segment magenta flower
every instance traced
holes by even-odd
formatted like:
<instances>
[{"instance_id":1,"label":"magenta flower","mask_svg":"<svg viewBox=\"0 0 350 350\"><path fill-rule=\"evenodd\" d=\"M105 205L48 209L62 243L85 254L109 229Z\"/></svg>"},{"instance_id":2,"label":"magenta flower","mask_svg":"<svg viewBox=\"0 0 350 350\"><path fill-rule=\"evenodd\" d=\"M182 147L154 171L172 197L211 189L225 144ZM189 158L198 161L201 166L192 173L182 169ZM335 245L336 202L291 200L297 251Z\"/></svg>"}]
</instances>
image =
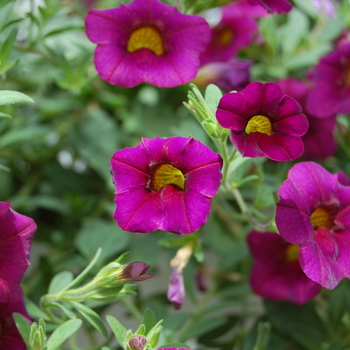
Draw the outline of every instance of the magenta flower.
<instances>
[{"instance_id":1,"label":"magenta flower","mask_svg":"<svg viewBox=\"0 0 350 350\"><path fill-rule=\"evenodd\" d=\"M350 187L343 186L339 183L337 174L331 174L318 164L311 162L303 162L293 166L288 174L288 178L279 189L280 200L277 204L276 223L282 237L290 243L300 245L299 260L301 267L307 276L316 282L329 289L334 289L343 277L350 277L350 261L349 257L350 245Z\"/></svg>"},{"instance_id":2,"label":"magenta flower","mask_svg":"<svg viewBox=\"0 0 350 350\"><path fill-rule=\"evenodd\" d=\"M302 270L299 264L298 257L299 246L290 244L284 240L281 236L273 232L266 232L252 231L247 237L249 248L254 260L250 278L250 284L254 292L264 298L277 301L282 300L286 300L298 304L302 304L314 298L320 291L322 287L317 283L308 278Z\"/></svg>"},{"instance_id":3,"label":"magenta flower","mask_svg":"<svg viewBox=\"0 0 350 350\"><path fill-rule=\"evenodd\" d=\"M345 186L350 186L350 178L346 176L345 172L343 171L339 171L341 172L337 173L339 183Z\"/></svg>"},{"instance_id":4,"label":"magenta flower","mask_svg":"<svg viewBox=\"0 0 350 350\"><path fill-rule=\"evenodd\" d=\"M240 91L244 89L250 82L250 73L249 69L253 62L251 61L243 61L232 59L227 62L216 62L207 64L201 67L200 68L196 77L192 82L196 85L205 87L211 83L216 85L227 92L234 91L232 90Z\"/></svg>"},{"instance_id":5,"label":"magenta flower","mask_svg":"<svg viewBox=\"0 0 350 350\"><path fill-rule=\"evenodd\" d=\"M342 44L334 51L323 57L313 71L311 78L314 86L308 97L306 106L307 112L319 118L326 118L338 113L346 114L350 113L350 56L350 42Z\"/></svg>"},{"instance_id":6,"label":"magenta flower","mask_svg":"<svg viewBox=\"0 0 350 350\"><path fill-rule=\"evenodd\" d=\"M122 4L117 8L105 10L90 10L85 20L87 37L94 43L98 44L95 53L94 61L97 71L102 78L112 84L128 88L133 87L144 82L148 82L159 87L172 87L187 83L196 76L199 64L199 55L205 48L210 39L210 27L202 17L181 14L175 7L164 4L157 0L135 0L127 5Z\"/></svg>"},{"instance_id":7,"label":"magenta flower","mask_svg":"<svg viewBox=\"0 0 350 350\"><path fill-rule=\"evenodd\" d=\"M301 138L304 144L304 152L302 156L305 159L324 159L335 154L337 145L333 132L336 125L336 114L327 118L321 119L307 113L305 114L309 122L309 128L306 134ZM309 92L309 89L304 82L296 79L289 78L287 79L279 80L276 82L285 93L295 99L301 106L304 112L305 112L306 99Z\"/></svg>"},{"instance_id":8,"label":"magenta flower","mask_svg":"<svg viewBox=\"0 0 350 350\"><path fill-rule=\"evenodd\" d=\"M20 287L17 294L19 298L18 300L11 302L4 303L0 303L0 323L1 327L0 338L0 349L13 350L25 350L27 349L26 345L21 336L16 326L12 316L13 313L18 313L22 315L30 322L32 321L26 311L21 288Z\"/></svg>"},{"instance_id":9,"label":"magenta flower","mask_svg":"<svg viewBox=\"0 0 350 350\"><path fill-rule=\"evenodd\" d=\"M204 224L209 213L212 198L216 193L220 185L222 162L222 158L207 147L192 138L175 137L164 139L158 137L152 140L144 138L137 147L116 151L111 160L111 172L116 189L115 194L116 209L114 215L119 226L124 230L134 232L152 232L158 229L175 233L181 235L191 233L197 230Z\"/></svg>"},{"instance_id":10,"label":"magenta flower","mask_svg":"<svg viewBox=\"0 0 350 350\"><path fill-rule=\"evenodd\" d=\"M183 276L181 272L179 273L177 268L173 268L170 282L167 295L168 300L171 302L176 310L180 309L184 301L185 295L185 291L183 279Z\"/></svg>"},{"instance_id":11,"label":"magenta flower","mask_svg":"<svg viewBox=\"0 0 350 350\"><path fill-rule=\"evenodd\" d=\"M180 348L172 347L170 348L160 348L156 350L192 350L190 349Z\"/></svg>"},{"instance_id":12,"label":"magenta flower","mask_svg":"<svg viewBox=\"0 0 350 350\"><path fill-rule=\"evenodd\" d=\"M20 284L25 271L30 264L29 259L29 253L33 237L36 231L36 225L32 219L17 213L10 208L11 203L0 202L0 289L0 303L6 303L18 300L18 294L20 290Z\"/></svg>"},{"instance_id":13,"label":"magenta flower","mask_svg":"<svg viewBox=\"0 0 350 350\"><path fill-rule=\"evenodd\" d=\"M275 83L268 83L264 84L255 82L248 85L242 92L225 94L220 101L216 115L219 125L225 128L231 129L230 136L231 142L244 157L262 157L266 156L273 160L280 161L286 161L296 159L303 153L304 147L301 136L305 134L308 128L308 122L306 117L302 112L300 105L292 98L283 94L280 88Z\"/></svg>"},{"instance_id":14,"label":"magenta flower","mask_svg":"<svg viewBox=\"0 0 350 350\"><path fill-rule=\"evenodd\" d=\"M292 8L292 4L287 0L248 0L248 3L255 6L255 5L259 5L266 9L268 12L273 13L271 12L285 13L289 12Z\"/></svg>"},{"instance_id":15,"label":"magenta flower","mask_svg":"<svg viewBox=\"0 0 350 350\"><path fill-rule=\"evenodd\" d=\"M214 62L224 62L229 60L237 54L239 50L248 46L252 43L258 31L258 25L248 13L242 7L241 1L222 8L222 18L219 24L212 28L212 37L204 53L200 57L201 65Z\"/></svg>"}]
</instances>

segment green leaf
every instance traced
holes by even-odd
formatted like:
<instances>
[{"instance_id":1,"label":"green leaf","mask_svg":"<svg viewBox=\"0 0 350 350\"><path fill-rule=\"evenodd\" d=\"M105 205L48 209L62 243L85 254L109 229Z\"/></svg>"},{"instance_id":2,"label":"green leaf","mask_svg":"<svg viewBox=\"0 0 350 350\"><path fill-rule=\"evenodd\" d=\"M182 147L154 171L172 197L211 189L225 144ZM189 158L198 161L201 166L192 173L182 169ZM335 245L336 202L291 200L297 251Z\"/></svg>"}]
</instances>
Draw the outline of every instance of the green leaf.
<instances>
[{"instance_id":1,"label":"green leaf","mask_svg":"<svg viewBox=\"0 0 350 350\"><path fill-rule=\"evenodd\" d=\"M332 41L334 40L340 36L346 24L344 19L345 18L337 17L328 21L320 34L318 39L322 41Z\"/></svg>"},{"instance_id":2,"label":"green leaf","mask_svg":"<svg viewBox=\"0 0 350 350\"><path fill-rule=\"evenodd\" d=\"M63 271L54 276L50 283L48 293L51 294L59 293L60 292L68 285L73 281L74 277L72 273L68 271Z\"/></svg>"},{"instance_id":3,"label":"green leaf","mask_svg":"<svg viewBox=\"0 0 350 350\"><path fill-rule=\"evenodd\" d=\"M0 165L0 170L7 172L10 172L10 168L7 167L1 164Z\"/></svg>"},{"instance_id":4,"label":"green leaf","mask_svg":"<svg viewBox=\"0 0 350 350\"><path fill-rule=\"evenodd\" d=\"M227 320L226 318L207 318L205 319L201 319L193 323L185 332L182 337L182 341L187 339L196 337L206 333L225 324Z\"/></svg>"},{"instance_id":5,"label":"green leaf","mask_svg":"<svg viewBox=\"0 0 350 350\"><path fill-rule=\"evenodd\" d=\"M59 309L69 317L67 318L73 319L77 318L76 317L75 313L71 311L63 305L57 302L53 301L49 304L53 306L58 309Z\"/></svg>"},{"instance_id":6,"label":"green leaf","mask_svg":"<svg viewBox=\"0 0 350 350\"><path fill-rule=\"evenodd\" d=\"M34 103L34 100L22 93L16 91L2 90L0 92L0 106L2 105L6 105L18 103Z\"/></svg>"},{"instance_id":7,"label":"green leaf","mask_svg":"<svg viewBox=\"0 0 350 350\"><path fill-rule=\"evenodd\" d=\"M10 115L0 112L0 118L10 118L11 120L12 117Z\"/></svg>"},{"instance_id":8,"label":"green leaf","mask_svg":"<svg viewBox=\"0 0 350 350\"><path fill-rule=\"evenodd\" d=\"M19 142L23 144L24 142L29 141L44 139L44 136L47 135L48 131L47 127L43 126L33 126L35 125L18 130L19 129L13 130L11 130L5 134L5 135L0 138L0 147L3 147L14 144Z\"/></svg>"},{"instance_id":9,"label":"green leaf","mask_svg":"<svg viewBox=\"0 0 350 350\"><path fill-rule=\"evenodd\" d=\"M112 350L108 347L102 347L101 350Z\"/></svg>"},{"instance_id":10,"label":"green leaf","mask_svg":"<svg viewBox=\"0 0 350 350\"><path fill-rule=\"evenodd\" d=\"M115 318L113 316L107 315L106 318L112 330L121 346L123 347L126 336L126 332L127 332L124 326Z\"/></svg>"},{"instance_id":11,"label":"green leaf","mask_svg":"<svg viewBox=\"0 0 350 350\"><path fill-rule=\"evenodd\" d=\"M24 297L26 308L30 316L31 316L34 318L42 318L47 321L49 320L49 319L45 312L44 312L29 299L26 297Z\"/></svg>"},{"instance_id":12,"label":"green leaf","mask_svg":"<svg viewBox=\"0 0 350 350\"><path fill-rule=\"evenodd\" d=\"M156 323L156 318L155 314L151 309L147 308L144 313L143 320L143 324L144 324L146 328L146 332L145 335L147 335L149 331L153 328Z\"/></svg>"},{"instance_id":13,"label":"green leaf","mask_svg":"<svg viewBox=\"0 0 350 350\"><path fill-rule=\"evenodd\" d=\"M30 324L28 322L21 314L17 313L13 313L13 316L16 326L20 333L23 339L29 348L29 340L31 328Z\"/></svg>"},{"instance_id":14,"label":"green leaf","mask_svg":"<svg viewBox=\"0 0 350 350\"><path fill-rule=\"evenodd\" d=\"M4 27L6 23L8 18L12 12L13 7L15 2L15 0L11 0L9 1L4 1L0 6L0 14L1 12L0 21L0 33Z\"/></svg>"},{"instance_id":15,"label":"green leaf","mask_svg":"<svg viewBox=\"0 0 350 350\"><path fill-rule=\"evenodd\" d=\"M318 16L316 10L314 6L310 0L294 0L295 5L301 10L308 15L314 18L315 18Z\"/></svg>"},{"instance_id":16,"label":"green leaf","mask_svg":"<svg viewBox=\"0 0 350 350\"><path fill-rule=\"evenodd\" d=\"M217 109L219 102L223 95L221 91L217 86L213 84L209 84L205 92L205 101L207 104L215 119Z\"/></svg>"},{"instance_id":17,"label":"green leaf","mask_svg":"<svg viewBox=\"0 0 350 350\"><path fill-rule=\"evenodd\" d=\"M322 340L318 335L318 334L312 331L308 328L300 324L296 323L289 323L288 325L288 329L290 333L292 338L300 345L309 350L321 349L322 347Z\"/></svg>"},{"instance_id":18,"label":"green leaf","mask_svg":"<svg viewBox=\"0 0 350 350\"><path fill-rule=\"evenodd\" d=\"M70 303L86 318L86 319L91 325L107 338L108 334L107 330L99 315L94 311L88 307L83 304L74 301Z\"/></svg>"},{"instance_id":19,"label":"green leaf","mask_svg":"<svg viewBox=\"0 0 350 350\"><path fill-rule=\"evenodd\" d=\"M66 322L57 328L52 334L47 343L47 346L46 350L54 350L61 346L66 340L80 328L82 324L82 320L78 319L74 319L76 320L70 320Z\"/></svg>"},{"instance_id":20,"label":"green leaf","mask_svg":"<svg viewBox=\"0 0 350 350\"><path fill-rule=\"evenodd\" d=\"M169 343L159 346L156 347L160 349L167 348L177 347L175 348L179 349L183 348L186 349L191 349L191 347L186 344L177 342L178 343Z\"/></svg>"},{"instance_id":21,"label":"green leaf","mask_svg":"<svg viewBox=\"0 0 350 350\"><path fill-rule=\"evenodd\" d=\"M270 332L271 328L271 324L268 322L260 322L258 326L258 334L255 346L254 346L253 350L265 350L267 347L269 340Z\"/></svg>"},{"instance_id":22,"label":"green leaf","mask_svg":"<svg viewBox=\"0 0 350 350\"><path fill-rule=\"evenodd\" d=\"M10 32L10 33L7 38L4 42L0 50L0 71L4 72L4 68L6 68L7 63L10 53L15 42L17 35L18 31L17 27Z\"/></svg>"}]
</instances>

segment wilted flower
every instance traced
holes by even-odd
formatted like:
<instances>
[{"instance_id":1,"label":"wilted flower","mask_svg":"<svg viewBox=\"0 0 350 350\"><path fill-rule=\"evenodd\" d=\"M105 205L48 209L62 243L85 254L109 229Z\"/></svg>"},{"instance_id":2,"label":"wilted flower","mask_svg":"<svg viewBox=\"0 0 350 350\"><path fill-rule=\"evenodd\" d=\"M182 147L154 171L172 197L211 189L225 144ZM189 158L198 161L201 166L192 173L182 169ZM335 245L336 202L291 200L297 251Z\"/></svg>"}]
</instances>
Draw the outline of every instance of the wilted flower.
<instances>
[{"instance_id":1,"label":"wilted flower","mask_svg":"<svg viewBox=\"0 0 350 350\"><path fill-rule=\"evenodd\" d=\"M250 284L254 292L264 298L274 300L286 300L298 304L302 304L314 298L320 291L322 287L317 283L308 278L302 270L299 264L298 257L299 246L290 244L284 240L281 236L273 232L266 232L252 231L247 237L249 248L253 257L254 261L250 277Z\"/></svg>"},{"instance_id":2,"label":"wilted flower","mask_svg":"<svg viewBox=\"0 0 350 350\"><path fill-rule=\"evenodd\" d=\"M137 232L152 232L158 229L182 235L194 232L205 223L210 210L211 199L216 193L220 185L222 162L221 156L213 152L209 148L192 138L175 137L164 139L158 137L152 140L144 138L137 147L116 151L111 160L111 172L116 189L115 194L116 209L114 215L119 226L126 231Z\"/></svg>"},{"instance_id":3,"label":"wilted flower","mask_svg":"<svg viewBox=\"0 0 350 350\"><path fill-rule=\"evenodd\" d=\"M205 48L210 38L210 28L204 19L198 16L181 14L175 7L164 4L157 0L135 0L127 5L122 4L117 8L105 10L90 10L85 20L87 37L93 42L97 44L94 61L97 71L103 79L114 85L131 88L145 81L160 87L172 87L187 83L196 76L199 64L199 55Z\"/></svg>"},{"instance_id":4,"label":"wilted flower","mask_svg":"<svg viewBox=\"0 0 350 350\"><path fill-rule=\"evenodd\" d=\"M307 112L319 118L326 118L338 113L346 114L350 112L350 44L348 41L347 43L343 43L334 51L322 58L311 74L311 79L314 86L308 96L306 107L307 108Z\"/></svg>"},{"instance_id":5,"label":"wilted flower","mask_svg":"<svg viewBox=\"0 0 350 350\"><path fill-rule=\"evenodd\" d=\"M167 295L168 300L174 305L175 309L180 309L184 301L185 294L185 290L184 285L182 272L178 272L177 268L173 268L170 282Z\"/></svg>"},{"instance_id":6,"label":"wilted flower","mask_svg":"<svg viewBox=\"0 0 350 350\"><path fill-rule=\"evenodd\" d=\"M206 86L212 83L216 85L227 92L234 90L239 91L243 90L250 82L250 73L249 69L253 62L251 61L245 61L233 59L227 62L216 62L207 64L201 67L200 68L196 77L192 82L198 86Z\"/></svg>"},{"instance_id":7,"label":"wilted flower","mask_svg":"<svg viewBox=\"0 0 350 350\"><path fill-rule=\"evenodd\" d=\"M300 265L307 276L328 289L334 289L343 277L350 277L350 262L348 253L350 249L350 188L339 183L337 174L330 174L321 166L312 162L303 162L293 166L289 172L287 180L283 183L278 192L280 200L277 204L276 223L282 237L290 243L300 245L299 256Z\"/></svg>"},{"instance_id":8,"label":"wilted flower","mask_svg":"<svg viewBox=\"0 0 350 350\"><path fill-rule=\"evenodd\" d=\"M308 122L306 117L302 112L300 105L291 97L284 95L280 88L275 83L268 83L264 84L257 82L249 84L242 92L225 94L220 100L216 115L218 122L223 127L231 130L230 135L231 142L244 157L262 157L266 156L277 161L287 161L296 159L303 153L304 147L301 136L305 134L308 128Z\"/></svg>"},{"instance_id":9,"label":"wilted flower","mask_svg":"<svg viewBox=\"0 0 350 350\"><path fill-rule=\"evenodd\" d=\"M18 300L4 303L0 303L0 349L13 350L25 350L27 349L26 345L21 336L17 328L12 315L14 313L18 313L25 317L29 322L32 322L26 310L23 298L23 293L20 287L17 294Z\"/></svg>"},{"instance_id":10,"label":"wilted flower","mask_svg":"<svg viewBox=\"0 0 350 350\"><path fill-rule=\"evenodd\" d=\"M302 156L305 159L324 159L335 154L337 146L333 133L336 123L336 115L321 119L305 112L306 99L309 92L309 89L305 83L296 79L289 78L287 79L279 80L276 82L285 93L295 99L301 106L309 122L309 128L306 134L301 138L304 144L304 152Z\"/></svg>"},{"instance_id":11,"label":"wilted flower","mask_svg":"<svg viewBox=\"0 0 350 350\"><path fill-rule=\"evenodd\" d=\"M259 5L266 9L270 13L274 12L283 13L289 12L292 8L292 4L287 0L248 0L248 3L252 5Z\"/></svg>"},{"instance_id":12,"label":"wilted flower","mask_svg":"<svg viewBox=\"0 0 350 350\"><path fill-rule=\"evenodd\" d=\"M119 278L122 280L133 282L139 281L143 281L153 277L154 275L155 274L150 274L146 275L146 274L150 267L151 266L142 262L133 262L126 266L122 272Z\"/></svg>"},{"instance_id":13,"label":"wilted flower","mask_svg":"<svg viewBox=\"0 0 350 350\"><path fill-rule=\"evenodd\" d=\"M0 202L0 277L1 281L0 290L0 303L5 303L15 301L18 299L20 288L20 283L27 268L30 264L29 259L29 254L33 237L36 231L36 225L33 219L20 214L10 209L11 203Z\"/></svg>"}]
</instances>

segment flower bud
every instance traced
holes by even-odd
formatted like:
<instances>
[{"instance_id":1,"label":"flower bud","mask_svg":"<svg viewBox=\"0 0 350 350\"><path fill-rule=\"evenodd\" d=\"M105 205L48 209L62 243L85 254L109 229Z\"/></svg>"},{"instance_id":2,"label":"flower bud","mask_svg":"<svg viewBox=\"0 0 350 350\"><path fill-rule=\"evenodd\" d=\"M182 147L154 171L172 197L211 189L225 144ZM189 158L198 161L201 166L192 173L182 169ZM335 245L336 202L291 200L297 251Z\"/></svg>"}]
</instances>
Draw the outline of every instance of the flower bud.
<instances>
[{"instance_id":1,"label":"flower bud","mask_svg":"<svg viewBox=\"0 0 350 350\"><path fill-rule=\"evenodd\" d=\"M145 274L149 269L150 267L151 266L142 262L133 262L126 266L118 279L123 280L130 282L143 281L153 277L154 275L155 274L151 274L145 275Z\"/></svg>"},{"instance_id":2,"label":"flower bud","mask_svg":"<svg viewBox=\"0 0 350 350\"><path fill-rule=\"evenodd\" d=\"M167 295L168 300L174 305L175 309L180 309L183 303L185 295L185 292L183 278L182 273L178 273L177 268L172 269L172 274L171 278Z\"/></svg>"},{"instance_id":3,"label":"flower bud","mask_svg":"<svg viewBox=\"0 0 350 350\"><path fill-rule=\"evenodd\" d=\"M31 328L29 341L30 347L34 350L41 350L44 348L46 340L45 325L44 319L40 319L39 321L39 325L36 324L38 323L33 322Z\"/></svg>"},{"instance_id":4,"label":"flower bud","mask_svg":"<svg viewBox=\"0 0 350 350\"><path fill-rule=\"evenodd\" d=\"M143 350L147 342L147 338L141 335L136 335L132 337L131 337L128 342L126 346L126 350Z\"/></svg>"}]
</instances>

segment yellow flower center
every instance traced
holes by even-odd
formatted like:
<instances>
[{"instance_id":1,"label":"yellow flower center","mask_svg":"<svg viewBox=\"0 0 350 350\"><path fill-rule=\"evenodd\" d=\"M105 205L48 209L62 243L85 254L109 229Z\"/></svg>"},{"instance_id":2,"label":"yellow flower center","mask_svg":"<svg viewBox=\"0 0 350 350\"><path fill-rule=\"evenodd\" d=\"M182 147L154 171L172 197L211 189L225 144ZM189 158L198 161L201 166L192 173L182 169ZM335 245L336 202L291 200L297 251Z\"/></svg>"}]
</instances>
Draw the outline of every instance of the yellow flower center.
<instances>
[{"instance_id":1,"label":"yellow flower center","mask_svg":"<svg viewBox=\"0 0 350 350\"><path fill-rule=\"evenodd\" d=\"M176 185L182 189L184 189L184 184L185 180L184 176L180 170L176 168L169 164L161 164L155 171L152 177L151 184L151 188L155 191L157 191L169 184Z\"/></svg>"},{"instance_id":2,"label":"yellow flower center","mask_svg":"<svg viewBox=\"0 0 350 350\"><path fill-rule=\"evenodd\" d=\"M128 44L127 49L130 53L140 49L145 48L149 49L157 55L163 55L164 51L161 35L153 28L151 27L142 27L132 32Z\"/></svg>"},{"instance_id":3,"label":"yellow flower center","mask_svg":"<svg viewBox=\"0 0 350 350\"><path fill-rule=\"evenodd\" d=\"M250 119L247 125L245 130L246 134L250 134L252 132L257 132L267 134L267 135L271 135L273 131L272 126L270 121L267 117L260 115L256 115Z\"/></svg>"},{"instance_id":4,"label":"yellow flower center","mask_svg":"<svg viewBox=\"0 0 350 350\"><path fill-rule=\"evenodd\" d=\"M332 217L328 211L325 208L319 207L311 214L310 220L311 218L311 223L315 229L319 228L320 227L326 229L331 229L334 225Z\"/></svg>"},{"instance_id":5,"label":"yellow flower center","mask_svg":"<svg viewBox=\"0 0 350 350\"><path fill-rule=\"evenodd\" d=\"M288 262L293 262L298 260L299 246L300 245L289 244L285 251L285 260Z\"/></svg>"},{"instance_id":6,"label":"yellow flower center","mask_svg":"<svg viewBox=\"0 0 350 350\"><path fill-rule=\"evenodd\" d=\"M218 35L218 40L221 45L225 45L225 46L229 45L232 41L234 36L234 34L232 30L228 28L225 28L221 30Z\"/></svg>"}]
</instances>

